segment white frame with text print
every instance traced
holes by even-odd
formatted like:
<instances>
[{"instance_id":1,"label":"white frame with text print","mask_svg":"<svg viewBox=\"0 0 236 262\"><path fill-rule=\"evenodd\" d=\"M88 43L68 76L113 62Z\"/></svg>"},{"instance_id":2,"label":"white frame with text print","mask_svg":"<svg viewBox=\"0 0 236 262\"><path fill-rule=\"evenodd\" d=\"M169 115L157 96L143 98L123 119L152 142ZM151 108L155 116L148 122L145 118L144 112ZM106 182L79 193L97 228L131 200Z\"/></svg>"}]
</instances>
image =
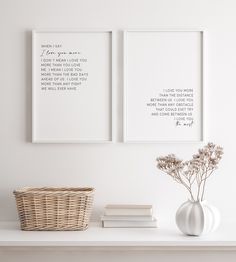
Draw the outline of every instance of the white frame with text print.
<instances>
[{"instance_id":1,"label":"white frame with text print","mask_svg":"<svg viewBox=\"0 0 236 262\"><path fill-rule=\"evenodd\" d=\"M123 37L124 63L123 115L123 138L124 142L145 142L149 143L170 142L204 142L204 42L205 34L203 30L126 30ZM177 117L161 117L157 110L169 110L168 106L159 107L160 103L152 108L146 105L150 105L150 101L158 101L161 95L171 95L166 92L173 92L172 96L178 96L177 92L181 91L183 95L192 88L193 102L192 109L186 107L185 110L192 110L192 116L178 117L185 120L177 123ZM176 107L172 109L184 110L185 109ZM187 119L193 118L187 122Z\"/></svg>"},{"instance_id":2,"label":"white frame with text print","mask_svg":"<svg viewBox=\"0 0 236 262\"><path fill-rule=\"evenodd\" d=\"M32 142L37 143L98 143L113 142L114 135L113 132L113 34L112 30L45 30L32 30ZM62 54L64 61L84 61L79 63L77 69L83 72L78 75L88 75L84 78L73 78L70 73L70 78L60 78L65 80L58 84L57 78L49 74L52 80L47 82L42 82L41 70L53 70L54 66L58 70L56 66L60 66L60 62L52 65L52 61L56 61L57 56ZM54 85L68 85L77 84L77 88L66 89L55 86L55 88L44 88L43 84ZM41 64L40 60L40 56L45 57L44 62L48 58L51 63L48 67ZM63 63L62 70L66 70L66 64ZM74 70L72 67L72 62L71 63L68 70Z\"/></svg>"}]
</instances>

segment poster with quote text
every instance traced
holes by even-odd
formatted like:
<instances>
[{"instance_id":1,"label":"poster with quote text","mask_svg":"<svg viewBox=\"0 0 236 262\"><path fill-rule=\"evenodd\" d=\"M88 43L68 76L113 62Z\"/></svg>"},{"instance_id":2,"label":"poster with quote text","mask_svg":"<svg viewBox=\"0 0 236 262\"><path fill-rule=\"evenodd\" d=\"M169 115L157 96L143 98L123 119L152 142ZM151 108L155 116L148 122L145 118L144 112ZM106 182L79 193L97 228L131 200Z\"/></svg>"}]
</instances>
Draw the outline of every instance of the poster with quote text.
<instances>
[{"instance_id":1,"label":"poster with quote text","mask_svg":"<svg viewBox=\"0 0 236 262\"><path fill-rule=\"evenodd\" d=\"M124 34L124 140L127 142L182 142L198 142L203 140L203 31L126 31Z\"/></svg>"},{"instance_id":2,"label":"poster with quote text","mask_svg":"<svg viewBox=\"0 0 236 262\"><path fill-rule=\"evenodd\" d=\"M32 103L33 109L32 138L32 142L51 143L96 142L110 142L112 139L112 39L112 31L106 31L90 32L84 31L33 31L32 37L33 41L33 45L32 78L33 82Z\"/></svg>"}]
</instances>

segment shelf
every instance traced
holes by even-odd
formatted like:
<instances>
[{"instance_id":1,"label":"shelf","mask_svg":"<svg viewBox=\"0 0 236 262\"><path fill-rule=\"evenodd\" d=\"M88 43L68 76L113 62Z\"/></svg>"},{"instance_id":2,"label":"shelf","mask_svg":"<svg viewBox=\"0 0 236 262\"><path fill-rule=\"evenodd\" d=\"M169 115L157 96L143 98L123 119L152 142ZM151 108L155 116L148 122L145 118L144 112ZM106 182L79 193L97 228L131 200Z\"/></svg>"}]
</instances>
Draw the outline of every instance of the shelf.
<instances>
[{"instance_id":1,"label":"shelf","mask_svg":"<svg viewBox=\"0 0 236 262\"><path fill-rule=\"evenodd\" d=\"M95 249L116 249L161 250L165 249L210 250L214 249L221 250L236 250L236 229L233 223L226 222L222 224L218 231L207 236L197 237L183 236L178 230L174 224L171 226L160 226L160 228L102 228L99 223L91 223L89 227L86 231L63 231L58 232L46 231L20 231L18 222L0 222L0 248L13 247L71 247L82 249L90 248Z\"/></svg>"}]
</instances>

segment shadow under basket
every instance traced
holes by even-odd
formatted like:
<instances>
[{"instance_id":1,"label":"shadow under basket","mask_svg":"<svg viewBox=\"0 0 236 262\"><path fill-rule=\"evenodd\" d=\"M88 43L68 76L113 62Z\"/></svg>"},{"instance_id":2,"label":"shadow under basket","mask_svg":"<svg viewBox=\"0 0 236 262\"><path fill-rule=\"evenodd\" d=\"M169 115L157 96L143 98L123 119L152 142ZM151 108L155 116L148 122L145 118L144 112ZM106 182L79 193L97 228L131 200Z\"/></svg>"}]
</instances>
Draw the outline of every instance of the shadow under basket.
<instances>
[{"instance_id":1,"label":"shadow under basket","mask_svg":"<svg viewBox=\"0 0 236 262\"><path fill-rule=\"evenodd\" d=\"M18 212L22 230L37 231L56 231L79 230L84 230L88 228L90 218L92 209L94 192L94 188L72 188L45 187L41 188L24 188L13 192L15 196Z\"/></svg>"}]
</instances>

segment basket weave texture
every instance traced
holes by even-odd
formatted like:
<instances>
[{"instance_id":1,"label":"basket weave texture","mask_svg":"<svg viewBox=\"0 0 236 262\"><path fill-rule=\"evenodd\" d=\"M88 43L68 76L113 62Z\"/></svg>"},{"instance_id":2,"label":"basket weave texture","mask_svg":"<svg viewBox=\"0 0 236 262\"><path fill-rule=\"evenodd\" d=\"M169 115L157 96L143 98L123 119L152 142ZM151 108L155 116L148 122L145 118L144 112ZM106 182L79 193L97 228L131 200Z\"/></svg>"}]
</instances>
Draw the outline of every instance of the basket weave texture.
<instances>
[{"instance_id":1,"label":"basket weave texture","mask_svg":"<svg viewBox=\"0 0 236 262\"><path fill-rule=\"evenodd\" d=\"M20 190L16 190L13 192L15 197L22 230L42 230L46 231L49 230L53 231L76 230L83 230L87 229L92 209L94 190L93 188L58 188L45 187L41 188L24 188Z\"/></svg>"}]
</instances>

